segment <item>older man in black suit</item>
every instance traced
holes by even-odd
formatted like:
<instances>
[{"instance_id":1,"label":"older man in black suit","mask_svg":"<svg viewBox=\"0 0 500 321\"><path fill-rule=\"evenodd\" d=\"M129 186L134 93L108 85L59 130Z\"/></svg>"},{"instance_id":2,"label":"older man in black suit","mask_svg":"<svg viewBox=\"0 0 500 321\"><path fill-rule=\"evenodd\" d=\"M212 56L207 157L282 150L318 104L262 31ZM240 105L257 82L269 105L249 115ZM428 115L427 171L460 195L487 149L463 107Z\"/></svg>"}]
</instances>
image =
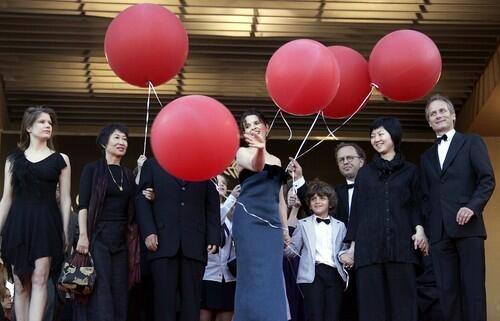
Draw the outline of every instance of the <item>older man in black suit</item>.
<instances>
[{"instance_id":1,"label":"older man in black suit","mask_svg":"<svg viewBox=\"0 0 500 321\"><path fill-rule=\"evenodd\" d=\"M177 320L188 321L199 321L201 284L208 253L215 253L220 242L220 212L219 197L214 184L210 181L194 182L187 182L176 178L161 168L156 159L148 159L143 166L139 184L139 192L151 187L155 193L155 200L151 203L141 193L136 197L137 217L141 233L145 239L145 243L148 250L147 257L151 264L154 283L154 297L155 321L173 321Z\"/></svg>"},{"instance_id":2,"label":"older man in black suit","mask_svg":"<svg viewBox=\"0 0 500 321\"><path fill-rule=\"evenodd\" d=\"M456 117L453 105L449 99L439 94L430 98L426 107L426 119L438 137L436 143L421 156L421 177L424 200L424 210L428 220L431 249L444 319L448 321L486 321L485 266L484 241L486 234L483 218L483 210L494 190L495 184L494 174L484 142L478 135L457 133L454 128Z\"/></svg>"}]
</instances>

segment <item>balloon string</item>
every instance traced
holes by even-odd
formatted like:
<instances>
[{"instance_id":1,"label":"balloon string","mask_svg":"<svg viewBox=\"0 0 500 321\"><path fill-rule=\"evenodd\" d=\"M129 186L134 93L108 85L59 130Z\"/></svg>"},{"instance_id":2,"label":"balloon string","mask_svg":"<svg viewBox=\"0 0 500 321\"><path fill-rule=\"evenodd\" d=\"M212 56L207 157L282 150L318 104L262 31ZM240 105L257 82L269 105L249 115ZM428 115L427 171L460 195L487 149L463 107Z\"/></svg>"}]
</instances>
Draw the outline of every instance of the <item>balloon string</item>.
<instances>
[{"instance_id":1,"label":"balloon string","mask_svg":"<svg viewBox=\"0 0 500 321\"><path fill-rule=\"evenodd\" d=\"M270 125L269 130L267 133L266 137L268 136L271 130L272 129L274 124L277 117L280 112L279 108L275 115Z\"/></svg>"},{"instance_id":2,"label":"balloon string","mask_svg":"<svg viewBox=\"0 0 500 321\"><path fill-rule=\"evenodd\" d=\"M148 87L148 93L146 109L146 116L145 123L144 136L143 151L142 155L145 155L146 153L147 140L148 132L148 127L150 111L150 104L151 90L152 86L154 90L154 88L151 82L149 82Z\"/></svg>"},{"instance_id":3,"label":"balloon string","mask_svg":"<svg viewBox=\"0 0 500 321\"><path fill-rule=\"evenodd\" d=\"M282 112L281 113L281 109L279 112L283 120L289 131L289 136L288 141L290 141L293 137L292 129L291 128L284 116Z\"/></svg>"},{"instance_id":4,"label":"balloon string","mask_svg":"<svg viewBox=\"0 0 500 321\"><path fill-rule=\"evenodd\" d=\"M253 213L249 212L244 204L238 201L236 201L236 204L241 205L246 214L255 218L268 225L269 227L277 229L282 229L282 227L272 224L271 222ZM211 179L210 181L217 187L217 184L215 179ZM222 195L226 200L228 197L224 195Z\"/></svg>"},{"instance_id":5,"label":"balloon string","mask_svg":"<svg viewBox=\"0 0 500 321\"><path fill-rule=\"evenodd\" d=\"M363 101L359 106L354 113L349 116L344 122L332 131L326 136L319 141L314 145L303 153L297 156L295 159L297 159L305 155L312 150L318 146L336 132L344 126L347 122L351 120L351 118L355 116L364 106L366 102L367 102L376 86L375 84L371 84L371 89Z\"/></svg>"},{"instance_id":6,"label":"balloon string","mask_svg":"<svg viewBox=\"0 0 500 321\"><path fill-rule=\"evenodd\" d=\"M334 140L338 140L338 139L330 129L326 121L323 111L321 111L321 113L322 119L325 125L325 126L329 133L329 136L332 136Z\"/></svg>"},{"instance_id":7,"label":"balloon string","mask_svg":"<svg viewBox=\"0 0 500 321\"><path fill-rule=\"evenodd\" d=\"M299 154L308 138L313 128L317 121L320 114L320 112L318 112L315 118L301 144L294 158L295 159L297 159Z\"/></svg>"},{"instance_id":8,"label":"balloon string","mask_svg":"<svg viewBox=\"0 0 500 321\"><path fill-rule=\"evenodd\" d=\"M150 83L151 87L160 106L161 109L164 106L160 100L156 91L154 87L150 81Z\"/></svg>"}]
</instances>

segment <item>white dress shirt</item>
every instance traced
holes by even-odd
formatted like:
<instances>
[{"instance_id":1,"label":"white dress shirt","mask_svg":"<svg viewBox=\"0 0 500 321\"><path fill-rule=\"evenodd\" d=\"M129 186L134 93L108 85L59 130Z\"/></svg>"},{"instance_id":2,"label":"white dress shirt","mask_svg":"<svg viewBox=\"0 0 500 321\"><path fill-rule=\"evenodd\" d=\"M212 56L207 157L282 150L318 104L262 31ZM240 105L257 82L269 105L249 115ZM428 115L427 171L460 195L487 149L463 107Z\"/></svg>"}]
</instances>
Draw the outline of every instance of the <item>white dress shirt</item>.
<instances>
[{"instance_id":1,"label":"white dress shirt","mask_svg":"<svg viewBox=\"0 0 500 321\"><path fill-rule=\"evenodd\" d=\"M332 258L333 247L332 232L332 219L329 215L326 219L330 219L330 225L323 222L318 223L316 219L318 217L314 214L314 220L315 238L316 242L315 247L315 262L318 264L325 264L335 268L335 264Z\"/></svg>"},{"instance_id":2,"label":"white dress shirt","mask_svg":"<svg viewBox=\"0 0 500 321\"><path fill-rule=\"evenodd\" d=\"M354 186L353 188L348 188L348 216L350 217L351 206L352 202L352 198L354 190ZM347 184L353 184L356 183L352 180L350 180L346 179Z\"/></svg>"},{"instance_id":3,"label":"white dress shirt","mask_svg":"<svg viewBox=\"0 0 500 321\"><path fill-rule=\"evenodd\" d=\"M447 141L442 140L439 144L437 148L438 152L438 156L441 170L443 167L443 165L448 151L451 143L452 139L456 132L455 129L453 129L446 133L445 133L447 137Z\"/></svg>"},{"instance_id":4,"label":"white dress shirt","mask_svg":"<svg viewBox=\"0 0 500 321\"><path fill-rule=\"evenodd\" d=\"M227 262L231 253L232 243L232 223L227 217L227 215L236 202L236 199L231 194L221 206L220 214L221 216L221 225L225 223L229 231L229 235L226 233L226 241L224 246L220 248L218 254L208 254L208 258L203 280L220 282L224 279L225 282L232 282L236 280L234 276L230 272L227 266Z\"/></svg>"}]
</instances>

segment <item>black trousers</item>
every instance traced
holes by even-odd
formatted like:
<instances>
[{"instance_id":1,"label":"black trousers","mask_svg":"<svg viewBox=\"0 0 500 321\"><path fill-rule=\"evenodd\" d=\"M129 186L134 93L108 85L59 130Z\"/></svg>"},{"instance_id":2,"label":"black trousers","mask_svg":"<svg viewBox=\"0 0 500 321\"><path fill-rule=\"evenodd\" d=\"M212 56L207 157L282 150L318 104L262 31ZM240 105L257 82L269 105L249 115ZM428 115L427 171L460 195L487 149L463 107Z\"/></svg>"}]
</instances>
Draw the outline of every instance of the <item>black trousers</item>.
<instances>
[{"instance_id":1,"label":"black trousers","mask_svg":"<svg viewBox=\"0 0 500 321\"><path fill-rule=\"evenodd\" d=\"M203 262L185 257L180 252L175 256L156 259L151 262L151 267L154 283L154 299L155 321L199 321L200 313L201 289L202 279L205 266Z\"/></svg>"},{"instance_id":2,"label":"black trousers","mask_svg":"<svg viewBox=\"0 0 500 321\"><path fill-rule=\"evenodd\" d=\"M356 270L356 275L358 302L359 321L417 321L416 277L414 265L409 263L399 263L391 262L389 263L374 264L361 267Z\"/></svg>"},{"instance_id":3,"label":"black trousers","mask_svg":"<svg viewBox=\"0 0 500 321\"><path fill-rule=\"evenodd\" d=\"M339 321L343 295L344 283L336 268L323 264L319 264L315 266L315 277L313 283L304 283L300 284L304 297L304 306L307 321Z\"/></svg>"},{"instance_id":4,"label":"black trousers","mask_svg":"<svg viewBox=\"0 0 500 321\"><path fill-rule=\"evenodd\" d=\"M358 310L357 300L356 281L355 274L355 270L349 270L349 284L348 289L344 292L343 297L343 301L341 311L341 321L358 321L358 315L357 308Z\"/></svg>"},{"instance_id":5,"label":"black trousers","mask_svg":"<svg viewBox=\"0 0 500 321\"><path fill-rule=\"evenodd\" d=\"M443 234L442 240L436 243L431 245L432 254L437 283L440 294L440 301L445 321L487 321L486 306L485 273L485 262L484 239L480 237L476 237L452 239Z\"/></svg>"}]
</instances>

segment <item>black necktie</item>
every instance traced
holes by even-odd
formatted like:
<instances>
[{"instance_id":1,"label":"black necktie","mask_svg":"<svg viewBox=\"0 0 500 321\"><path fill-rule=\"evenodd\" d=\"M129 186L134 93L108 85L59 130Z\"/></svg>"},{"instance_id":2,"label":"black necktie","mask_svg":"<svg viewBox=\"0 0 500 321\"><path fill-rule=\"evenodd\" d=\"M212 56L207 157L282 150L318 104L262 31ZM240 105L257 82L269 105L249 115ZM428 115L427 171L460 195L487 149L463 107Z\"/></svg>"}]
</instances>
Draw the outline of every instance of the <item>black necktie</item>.
<instances>
[{"instance_id":1,"label":"black necktie","mask_svg":"<svg viewBox=\"0 0 500 321\"><path fill-rule=\"evenodd\" d=\"M437 137L436 142L438 145L443 141L447 141L448 138L446 134L443 135L439 137Z\"/></svg>"},{"instance_id":2,"label":"black necktie","mask_svg":"<svg viewBox=\"0 0 500 321\"><path fill-rule=\"evenodd\" d=\"M229 230L226 224L227 223L223 223L222 225L221 232L221 241L220 246L221 248L225 246L226 242L227 236L229 236Z\"/></svg>"},{"instance_id":3,"label":"black necktie","mask_svg":"<svg viewBox=\"0 0 500 321\"><path fill-rule=\"evenodd\" d=\"M354 185L354 183L349 183L348 185L347 183L347 188L348 190L354 188L355 183Z\"/></svg>"},{"instance_id":4,"label":"black necktie","mask_svg":"<svg viewBox=\"0 0 500 321\"><path fill-rule=\"evenodd\" d=\"M317 223L321 223L322 222L328 225L329 223L330 225L330 221L329 217L328 219L322 219L318 217L316 217L316 219Z\"/></svg>"}]
</instances>

